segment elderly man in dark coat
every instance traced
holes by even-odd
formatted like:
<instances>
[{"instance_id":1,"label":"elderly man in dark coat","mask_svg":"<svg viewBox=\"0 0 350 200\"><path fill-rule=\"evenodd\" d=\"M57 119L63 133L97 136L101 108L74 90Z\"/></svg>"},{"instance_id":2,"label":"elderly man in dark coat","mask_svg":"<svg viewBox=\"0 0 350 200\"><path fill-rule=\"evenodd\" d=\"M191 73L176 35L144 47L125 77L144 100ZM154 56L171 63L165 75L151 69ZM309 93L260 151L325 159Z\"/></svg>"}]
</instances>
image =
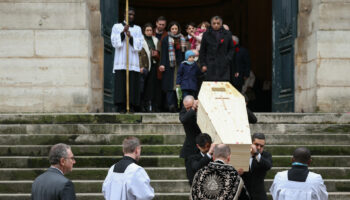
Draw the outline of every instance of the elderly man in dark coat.
<instances>
[{"instance_id":1,"label":"elderly man in dark coat","mask_svg":"<svg viewBox=\"0 0 350 200\"><path fill-rule=\"evenodd\" d=\"M214 16L211 20L211 26L208 31L204 33L201 43L200 53L199 57L203 72L207 72L205 80L210 81L230 81L232 72L232 61L234 53L234 46L232 40L232 35L230 31L225 30L222 26L223 21L220 17Z\"/></svg>"},{"instance_id":2,"label":"elderly man in dark coat","mask_svg":"<svg viewBox=\"0 0 350 200\"><path fill-rule=\"evenodd\" d=\"M72 171L73 166L76 162L70 146L60 143L51 147L49 154L49 161L51 165L46 171L35 179L32 185L32 193L31 199L34 200L75 200L76 198L73 182L64 176L64 175Z\"/></svg>"}]
</instances>

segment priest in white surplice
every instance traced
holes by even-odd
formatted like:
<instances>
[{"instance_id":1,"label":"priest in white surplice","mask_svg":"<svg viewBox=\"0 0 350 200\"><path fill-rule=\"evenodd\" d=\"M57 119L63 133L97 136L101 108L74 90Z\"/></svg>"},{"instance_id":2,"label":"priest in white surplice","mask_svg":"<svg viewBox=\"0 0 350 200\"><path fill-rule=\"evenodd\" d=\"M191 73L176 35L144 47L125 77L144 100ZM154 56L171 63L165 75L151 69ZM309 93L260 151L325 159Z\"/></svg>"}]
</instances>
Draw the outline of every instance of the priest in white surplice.
<instances>
[{"instance_id":1,"label":"priest in white surplice","mask_svg":"<svg viewBox=\"0 0 350 200\"><path fill-rule=\"evenodd\" d=\"M134 24L135 10L131 7L129 7L129 25L126 25L125 21L121 23L115 24L112 29L111 37L111 41L112 45L115 49L113 72L115 76L115 103L119 112L126 112L126 36L130 37L129 42L129 82L130 111L133 112L140 104L140 74L139 57L138 52L142 50L143 46L144 38L140 27Z\"/></svg>"},{"instance_id":2,"label":"priest in white surplice","mask_svg":"<svg viewBox=\"0 0 350 200\"><path fill-rule=\"evenodd\" d=\"M270 191L274 200L328 200L328 194L321 175L308 171L308 166L311 162L311 156L310 151L306 148L301 147L296 149L293 154L292 163L292 168L289 170L277 173L274 179L274 181L270 189Z\"/></svg>"},{"instance_id":3,"label":"priest in white surplice","mask_svg":"<svg viewBox=\"0 0 350 200\"><path fill-rule=\"evenodd\" d=\"M102 186L102 190L105 200L149 200L154 198L154 190L150 184L150 179L145 170L140 166L136 164L140 157L141 152L141 148L139 139L135 137L129 137L123 140L123 147L124 157L118 162L110 168Z\"/></svg>"}]
</instances>

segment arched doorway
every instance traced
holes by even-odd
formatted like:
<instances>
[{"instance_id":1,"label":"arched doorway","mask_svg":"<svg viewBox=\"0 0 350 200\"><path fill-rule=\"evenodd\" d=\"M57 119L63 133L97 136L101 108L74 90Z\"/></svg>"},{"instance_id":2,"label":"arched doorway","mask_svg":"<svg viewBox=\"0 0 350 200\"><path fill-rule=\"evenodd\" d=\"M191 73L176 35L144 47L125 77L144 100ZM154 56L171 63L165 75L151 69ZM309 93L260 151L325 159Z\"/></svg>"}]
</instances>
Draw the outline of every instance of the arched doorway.
<instances>
[{"instance_id":1,"label":"arched doorway","mask_svg":"<svg viewBox=\"0 0 350 200\"><path fill-rule=\"evenodd\" d=\"M239 37L241 44L249 50L251 61L251 68L256 77L256 81L254 90L255 98L255 102L252 106L252 110L262 112L268 112L272 111L272 103L278 99L272 99L272 92L271 88L273 77L272 78L273 54L273 19L272 21L273 7L277 1L273 0L256 1L254 0L189 0L156 0L132 1L128 3L136 9L136 18L135 23L141 26L147 22L155 23L158 16L165 16L169 22L173 20L177 21L183 26L183 30L187 22L194 22L198 24L202 21L209 21L212 16L217 15L221 16L230 29L233 34ZM103 30L105 42L105 111L113 111L113 105L110 105L113 91L112 77L107 74L112 71L113 55L113 50L110 45L108 35L113 24L124 18L125 2L116 0L103 0L101 4ZM282 0L285 1L291 2L294 0ZM279 6L289 6L284 4Z\"/></svg>"}]
</instances>

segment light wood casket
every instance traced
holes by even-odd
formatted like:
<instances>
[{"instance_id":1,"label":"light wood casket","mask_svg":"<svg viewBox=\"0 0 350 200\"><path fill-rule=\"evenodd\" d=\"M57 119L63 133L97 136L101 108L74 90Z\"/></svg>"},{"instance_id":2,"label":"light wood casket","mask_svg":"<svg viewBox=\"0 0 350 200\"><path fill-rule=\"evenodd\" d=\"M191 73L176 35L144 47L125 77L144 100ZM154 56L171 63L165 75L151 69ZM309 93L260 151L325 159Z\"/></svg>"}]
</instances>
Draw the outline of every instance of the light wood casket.
<instances>
[{"instance_id":1,"label":"light wood casket","mask_svg":"<svg viewBox=\"0 0 350 200\"><path fill-rule=\"evenodd\" d=\"M229 144L231 151L231 159L230 163L234 166L236 170L243 167L244 171L249 171L249 165L251 142L251 138L245 100L243 96L228 82L203 82L198 98L199 102L197 117L197 122L202 132L207 133L212 137L214 143L219 144Z\"/></svg>"}]
</instances>

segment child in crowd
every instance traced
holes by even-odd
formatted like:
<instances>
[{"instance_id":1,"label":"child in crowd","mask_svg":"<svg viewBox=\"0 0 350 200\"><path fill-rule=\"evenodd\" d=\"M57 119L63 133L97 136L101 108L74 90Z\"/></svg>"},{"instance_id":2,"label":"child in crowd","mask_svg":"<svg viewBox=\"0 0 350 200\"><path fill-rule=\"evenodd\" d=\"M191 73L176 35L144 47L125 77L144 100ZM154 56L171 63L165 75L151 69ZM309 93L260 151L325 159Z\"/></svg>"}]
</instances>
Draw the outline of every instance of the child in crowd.
<instances>
[{"instance_id":1,"label":"child in crowd","mask_svg":"<svg viewBox=\"0 0 350 200\"><path fill-rule=\"evenodd\" d=\"M195 52L191 50L187 50L185 54L185 61L182 62L177 73L176 85L181 88L182 92L182 94L183 100L187 95L191 95L197 98L198 88L197 83L197 79L201 74L201 72L198 66L194 60L195 56Z\"/></svg>"},{"instance_id":2,"label":"child in crowd","mask_svg":"<svg viewBox=\"0 0 350 200\"><path fill-rule=\"evenodd\" d=\"M210 26L209 22L204 21L198 25L198 27L195 32L190 35L195 39L192 40L191 49L195 50L196 56L200 55L199 54L200 46L203 35L203 34Z\"/></svg>"},{"instance_id":3,"label":"child in crowd","mask_svg":"<svg viewBox=\"0 0 350 200\"><path fill-rule=\"evenodd\" d=\"M187 36L185 37L186 41L186 43L187 47L186 47L188 50L191 49L192 43L194 39L191 35L196 31L196 28L195 23L191 22L187 24L186 27Z\"/></svg>"}]
</instances>

